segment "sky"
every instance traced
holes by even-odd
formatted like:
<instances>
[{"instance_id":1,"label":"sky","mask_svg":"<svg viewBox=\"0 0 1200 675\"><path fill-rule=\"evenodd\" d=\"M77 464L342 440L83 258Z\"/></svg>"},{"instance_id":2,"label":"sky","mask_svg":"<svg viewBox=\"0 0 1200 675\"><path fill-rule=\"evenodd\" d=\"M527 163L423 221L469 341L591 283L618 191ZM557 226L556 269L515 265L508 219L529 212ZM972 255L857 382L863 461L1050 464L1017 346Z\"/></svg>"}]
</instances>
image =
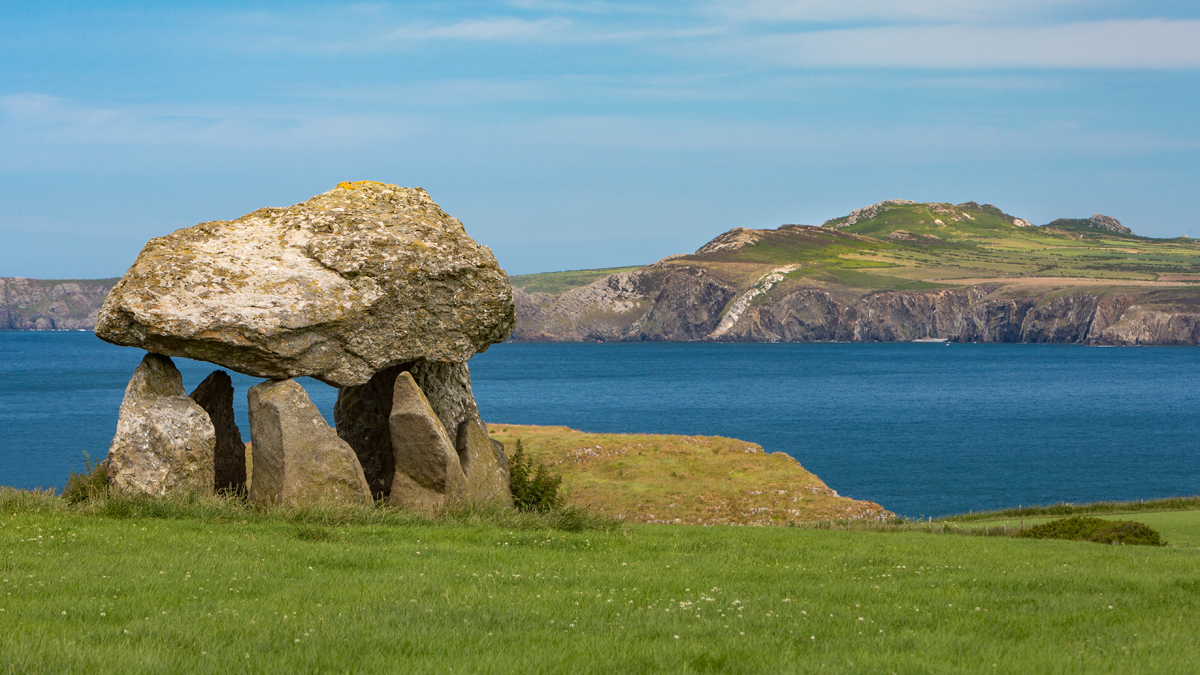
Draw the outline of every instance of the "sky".
<instances>
[{"instance_id":1,"label":"sky","mask_svg":"<svg viewBox=\"0 0 1200 675\"><path fill-rule=\"evenodd\" d=\"M395 3L153 2L0 2L0 277L93 278L121 276L147 240L200 222L235 218L258 208L295 204L347 180L373 180L424 188L480 242L490 247L509 274L643 264L697 247L729 228L815 224L884 199L992 203L1035 224L1104 212L1149 237L1200 236L1200 4L1192 0L711 0L692 3L548 0Z\"/></svg>"}]
</instances>

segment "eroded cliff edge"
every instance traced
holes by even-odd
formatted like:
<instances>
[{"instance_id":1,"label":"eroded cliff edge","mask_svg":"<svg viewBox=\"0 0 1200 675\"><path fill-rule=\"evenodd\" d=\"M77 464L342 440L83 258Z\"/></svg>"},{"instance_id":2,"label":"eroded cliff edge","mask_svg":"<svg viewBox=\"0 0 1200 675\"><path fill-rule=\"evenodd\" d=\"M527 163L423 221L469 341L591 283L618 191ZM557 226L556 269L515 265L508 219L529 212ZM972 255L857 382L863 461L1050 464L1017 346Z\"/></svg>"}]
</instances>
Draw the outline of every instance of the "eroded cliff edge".
<instances>
[{"instance_id":1,"label":"eroded cliff edge","mask_svg":"<svg viewBox=\"0 0 1200 675\"><path fill-rule=\"evenodd\" d=\"M14 277L0 277L0 330L90 330L94 328L100 307L117 279L84 280L49 280Z\"/></svg>"},{"instance_id":2,"label":"eroded cliff edge","mask_svg":"<svg viewBox=\"0 0 1200 675\"><path fill-rule=\"evenodd\" d=\"M766 293L735 317L725 310L727 301L737 293L732 285L702 270L676 268L670 272L626 273L559 296L515 291L519 325L511 338L516 341L656 341L811 342L815 341L888 342L933 338L959 342L1014 342L1110 345L1200 345L1200 293L1190 289L1147 290L1136 287L1030 287L1018 290L995 284L922 292L878 291L856 296L841 289L794 284ZM724 317L732 318L728 330L716 330Z\"/></svg>"}]
</instances>

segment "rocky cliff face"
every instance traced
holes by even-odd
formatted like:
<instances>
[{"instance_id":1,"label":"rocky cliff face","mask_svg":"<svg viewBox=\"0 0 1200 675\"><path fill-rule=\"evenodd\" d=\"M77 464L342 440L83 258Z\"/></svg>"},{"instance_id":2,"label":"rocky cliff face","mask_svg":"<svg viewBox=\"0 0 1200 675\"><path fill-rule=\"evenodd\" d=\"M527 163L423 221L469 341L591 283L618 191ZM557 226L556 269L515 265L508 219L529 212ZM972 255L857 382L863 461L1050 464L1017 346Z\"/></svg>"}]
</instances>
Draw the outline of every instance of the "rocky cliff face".
<instances>
[{"instance_id":1,"label":"rocky cliff face","mask_svg":"<svg viewBox=\"0 0 1200 675\"><path fill-rule=\"evenodd\" d=\"M94 328L100 307L109 290L115 285L117 279L87 280L49 280L0 277L0 330L90 330Z\"/></svg>"},{"instance_id":2,"label":"rocky cliff face","mask_svg":"<svg viewBox=\"0 0 1200 675\"><path fill-rule=\"evenodd\" d=\"M641 340L664 341L808 342L816 341L889 342L930 338L961 342L1013 342L1118 345L1200 345L1200 295L1185 288L1114 293L1104 288L1065 292L1060 287L1019 295L1004 287L983 285L923 292L881 291L850 298L834 289L791 283L756 296L734 317L740 299L733 286L700 268L683 265L669 269L652 267L602 280L559 296L516 292L518 324L512 338L519 341Z\"/></svg>"}]
</instances>

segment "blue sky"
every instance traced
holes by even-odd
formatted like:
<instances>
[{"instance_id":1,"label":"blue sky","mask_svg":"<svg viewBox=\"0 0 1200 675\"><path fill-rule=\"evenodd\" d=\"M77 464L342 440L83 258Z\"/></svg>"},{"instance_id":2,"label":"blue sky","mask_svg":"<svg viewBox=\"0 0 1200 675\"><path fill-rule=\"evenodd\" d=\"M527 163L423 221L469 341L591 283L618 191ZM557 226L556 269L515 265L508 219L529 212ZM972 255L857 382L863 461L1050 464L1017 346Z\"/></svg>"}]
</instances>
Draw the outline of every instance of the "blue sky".
<instances>
[{"instance_id":1,"label":"blue sky","mask_svg":"<svg viewBox=\"0 0 1200 675\"><path fill-rule=\"evenodd\" d=\"M1033 223L1103 212L1150 236L1199 236L1200 122L1200 3L1108 0L759 0L657 3L521 0L507 3L1 3L0 24L0 276L63 277L120 276L147 239L202 221L233 218L259 207L295 204L344 180L369 179L425 188L514 274L643 263L693 249L728 228L815 224L884 198L991 202Z\"/></svg>"}]
</instances>

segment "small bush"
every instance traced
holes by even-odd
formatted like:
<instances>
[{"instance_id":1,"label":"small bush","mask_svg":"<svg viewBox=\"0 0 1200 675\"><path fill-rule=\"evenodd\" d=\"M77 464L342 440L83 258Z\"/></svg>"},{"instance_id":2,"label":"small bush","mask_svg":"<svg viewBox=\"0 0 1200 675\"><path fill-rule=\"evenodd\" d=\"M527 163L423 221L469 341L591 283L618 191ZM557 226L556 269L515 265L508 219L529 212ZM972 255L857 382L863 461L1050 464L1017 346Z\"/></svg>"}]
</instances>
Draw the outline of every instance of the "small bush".
<instances>
[{"instance_id":1,"label":"small bush","mask_svg":"<svg viewBox=\"0 0 1200 675\"><path fill-rule=\"evenodd\" d=\"M511 489L515 505L520 510L545 512L560 506L562 501L557 492L562 480L561 476L551 476L546 465L539 463L535 464L525 455L522 441L518 438L515 451L511 459Z\"/></svg>"},{"instance_id":2,"label":"small bush","mask_svg":"<svg viewBox=\"0 0 1200 675\"><path fill-rule=\"evenodd\" d=\"M1143 523L1132 521L1112 521L1093 517L1073 516L1038 525L1019 531L1015 536L1023 538L1058 539L1116 544L1160 546L1164 545L1158 532Z\"/></svg>"},{"instance_id":3,"label":"small bush","mask_svg":"<svg viewBox=\"0 0 1200 675\"><path fill-rule=\"evenodd\" d=\"M63 499L70 504L76 504L98 498L107 495L108 489L107 466L105 461L94 463L89 455L84 453L86 467L83 473L72 471L69 476L62 495Z\"/></svg>"}]
</instances>

